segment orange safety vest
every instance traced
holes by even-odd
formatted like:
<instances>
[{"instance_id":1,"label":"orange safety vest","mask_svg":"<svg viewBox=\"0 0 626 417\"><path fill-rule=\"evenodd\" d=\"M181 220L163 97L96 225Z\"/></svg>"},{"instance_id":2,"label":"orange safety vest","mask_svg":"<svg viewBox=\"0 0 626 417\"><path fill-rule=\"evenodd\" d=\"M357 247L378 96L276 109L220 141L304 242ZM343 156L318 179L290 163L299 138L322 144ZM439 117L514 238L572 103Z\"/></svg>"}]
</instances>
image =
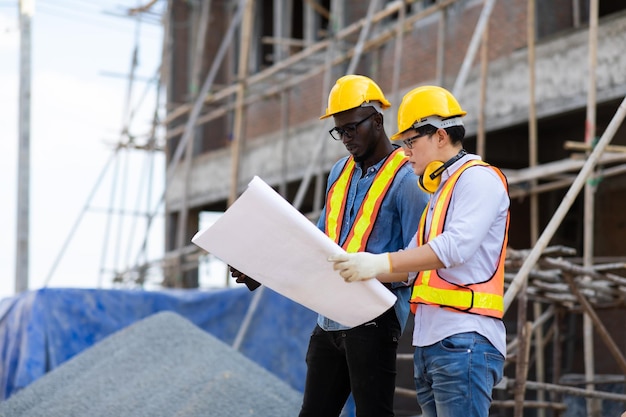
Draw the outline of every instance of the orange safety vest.
<instances>
[{"instance_id":1,"label":"orange safety vest","mask_svg":"<svg viewBox=\"0 0 626 417\"><path fill-rule=\"evenodd\" d=\"M373 228L378 212L386 194L400 168L409 161L402 149L398 148L389 155L378 172L361 205L348 235L342 247L348 252L355 252L364 251ZM345 212L346 196L352 179L355 163L353 158L349 157L338 178L331 186L327 195L326 204L325 233L338 244Z\"/></svg>"},{"instance_id":2,"label":"orange safety vest","mask_svg":"<svg viewBox=\"0 0 626 417\"><path fill-rule=\"evenodd\" d=\"M451 283L440 277L436 269L419 272L414 284L410 301L412 313L416 312L418 304L438 305L456 311L483 315L502 319L503 315L504 269L510 215L507 212L507 219L500 256L495 272L483 282L464 285ZM417 245L421 246L442 233L453 190L460 176L466 169L476 166L486 166L492 168L500 177L508 194L508 186L506 178L499 169L479 160L469 160L448 178L434 204L433 216L427 237L425 228L426 218L431 201L423 212L419 225L417 235Z\"/></svg>"}]
</instances>

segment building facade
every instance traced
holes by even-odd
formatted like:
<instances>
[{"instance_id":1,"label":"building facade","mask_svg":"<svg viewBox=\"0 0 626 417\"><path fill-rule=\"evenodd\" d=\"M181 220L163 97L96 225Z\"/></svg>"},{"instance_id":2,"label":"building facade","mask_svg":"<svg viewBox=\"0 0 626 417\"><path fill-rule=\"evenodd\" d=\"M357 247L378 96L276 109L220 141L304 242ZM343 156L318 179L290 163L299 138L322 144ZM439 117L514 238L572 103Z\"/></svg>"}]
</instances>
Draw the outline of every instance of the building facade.
<instances>
[{"instance_id":1,"label":"building facade","mask_svg":"<svg viewBox=\"0 0 626 417\"><path fill-rule=\"evenodd\" d=\"M167 137L166 248L170 255L164 285L176 287L197 287L197 258L190 240L198 229L200 212L226 210L256 174L267 182L313 221L322 207L326 177L333 163L346 153L342 145L328 136L333 121L320 121L331 86L338 77L350 72L369 76L378 82L393 106L384 114L387 132L395 133L397 108L404 93L421 84L438 84L453 91L466 111L467 149L505 170L510 180L512 201L509 245L517 249L530 248L553 216L593 146L609 126L626 95L626 5L622 0L496 0L365 1L357 0L215 0L201 2L170 0L164 66L167 85ZM593 181L593 228L586 228L584 193L579 194L550 242L575 249L582 258L586 233L592 233L593 259L621 259L626 253L626 222L622 211L626 204L626 127L619 127L611 140L611 152L604 155ZM610 372L610 364L599 363L598 372ZM596 28L593 17L594 4L598 4ZM568 359L572 364L577 356L574 351Z\"/></svg>"}]
</instances>

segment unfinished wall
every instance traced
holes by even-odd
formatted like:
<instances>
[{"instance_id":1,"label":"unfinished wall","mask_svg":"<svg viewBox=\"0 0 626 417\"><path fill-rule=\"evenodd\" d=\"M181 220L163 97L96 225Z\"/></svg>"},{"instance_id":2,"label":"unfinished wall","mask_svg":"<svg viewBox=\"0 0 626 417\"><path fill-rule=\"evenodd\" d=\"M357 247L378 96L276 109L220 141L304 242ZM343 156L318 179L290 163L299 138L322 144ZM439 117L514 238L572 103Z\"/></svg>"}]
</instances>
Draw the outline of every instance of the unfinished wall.
<instances>
[{"instance_id":1,"label":"unfinished wall","mask_svg":"<svg viewBox=\"0 0 626 417\"><path fill-rule=\"evenodd\" d=\"M257 137L247 137L241 165L240 190L256 174L271 183L278 180L277 174L283 161L288 161L287 177L292 179L302 175L310 161L316 142L328 136L320 126L324 123L318 120L320 110L315 110L316 104L322 107L321 100L322 94L318 83L303 83L290 98L290 124L289 144L285 158L277 158L281 153L275 150L279 143L280 114L272 107L261 112L262 102L251 107L247 119L246 133L262 131L261 125L272 126L273 133ZM586 30L581 30L538 44L536 52L536 93L538 118L546 118L584 108L587 100L587 54L588 34ZM528 113L528 69L526 49L521 49L489 64L486 111L486 123L488 130L495 131L527 122ZM620 14L601 22L598 38L597 95L599 102L626 96L626 54L626 15ZM190 193L193 204L203 204L227 198L230 167L229 151L219 150L213 154L203 155L194 162ZM468 115L465 120L469 136L476 134L479 88L478 70L474 68L459 98ZM168 189L167 204L173 209L177 207L182 189L179 177ZM344 153L340 146L325 154L323 168L328 169L334 160ZM389 133L396 127L392 111L387 111L385 124ZM297 102L297 94L306 108L306 112ZM403 87L403 93L412 87ZM308 120L304 121L308 112Z\"/></svg>"}]
</instances>

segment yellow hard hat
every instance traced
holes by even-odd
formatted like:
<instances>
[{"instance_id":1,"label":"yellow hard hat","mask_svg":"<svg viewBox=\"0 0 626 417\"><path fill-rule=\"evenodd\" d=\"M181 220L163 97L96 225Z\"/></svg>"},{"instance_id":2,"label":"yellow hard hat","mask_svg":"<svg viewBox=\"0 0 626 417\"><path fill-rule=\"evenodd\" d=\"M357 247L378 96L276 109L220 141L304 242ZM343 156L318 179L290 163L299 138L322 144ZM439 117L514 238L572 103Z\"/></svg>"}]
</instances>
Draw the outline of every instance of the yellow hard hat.
<instances>
[{"instance_id":1,"label":"yellow hard hat","mask_svg":"<svg viewBox=\"0 0 626 417\"><path fill-rule=\"evenodd\" d=\"M368 77L360 75L345 75L337 80L330 92L328 100L328 106L324 114L319 118L324 119L340 112L358 107L365 103L369 103L375 101L379 102L382 109L385 109L391 106L378 85Z\"/></svg>"},{"instance_id":2,"label":"yellow hard hat","mask_svg":"<svg viewBox=\"0 0 626 417\"><path fill-rule=\"evenodd\" d=\"M414 89L407 93L403 98L398 110L397 121L398 119L398 132L391 136L391 140L398 140L400 135L407 130L411 128L417 128L426 124L430 124L440 128L463 125L461 118L467 114L461 107L455 97L447 90L438 86L422 86Z\"/></svg>"}]
</instances>

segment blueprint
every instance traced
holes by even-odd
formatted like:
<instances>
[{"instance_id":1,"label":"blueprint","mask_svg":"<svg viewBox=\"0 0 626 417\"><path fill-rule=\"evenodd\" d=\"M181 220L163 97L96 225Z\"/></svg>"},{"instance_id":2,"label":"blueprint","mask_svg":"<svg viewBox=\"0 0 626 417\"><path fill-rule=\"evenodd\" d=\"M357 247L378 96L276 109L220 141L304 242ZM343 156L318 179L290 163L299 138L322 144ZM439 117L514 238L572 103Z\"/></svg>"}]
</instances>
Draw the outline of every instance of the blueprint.
<instances>
[{"instance_id":1,"label":"blueprint","mask_svg":"<svg viewBox=\"0 0 626 417\"><path fill-rule=\"evenodd\" d=\"M327 259L330 255L343 252L342 248L325 235L309 220L260 178L255 176L244 192L215 223L194 235L192 242L221 260L273 290L310 309L342 324L353 327L369 321L383 313L395 303L396 296L375 279L347 284Z\"/></svg>"}]
</instances>

